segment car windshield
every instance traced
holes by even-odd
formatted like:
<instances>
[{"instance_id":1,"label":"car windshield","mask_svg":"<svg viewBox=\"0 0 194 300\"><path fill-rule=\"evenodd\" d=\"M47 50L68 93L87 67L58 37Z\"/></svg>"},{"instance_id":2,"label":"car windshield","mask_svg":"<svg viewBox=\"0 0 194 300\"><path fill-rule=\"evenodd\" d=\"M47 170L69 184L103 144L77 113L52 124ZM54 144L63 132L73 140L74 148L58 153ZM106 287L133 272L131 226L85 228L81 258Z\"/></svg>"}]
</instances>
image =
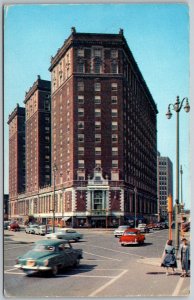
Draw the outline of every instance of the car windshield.
<instances>
[{"instance_id":1,"label":"car windshield","mask_svg":"<svg viewBox=\"0 0 194 300\"><path fill-rule=\"evenodd\" d=\"M50 252L55 251L55 247L54 246L46 245L36 245L33 250L39 252L49 251Z\"/></svg>"},{"instance_id":2,"label":"car windshield","mask_svg":"<svg viewBox=\"0 0 194 300\"><path fill-rule=\"evenodd\" d=\"M119 229L125 229L129 227L127 226L119 226L118 230Z\"/></svg>"}]
</instances>

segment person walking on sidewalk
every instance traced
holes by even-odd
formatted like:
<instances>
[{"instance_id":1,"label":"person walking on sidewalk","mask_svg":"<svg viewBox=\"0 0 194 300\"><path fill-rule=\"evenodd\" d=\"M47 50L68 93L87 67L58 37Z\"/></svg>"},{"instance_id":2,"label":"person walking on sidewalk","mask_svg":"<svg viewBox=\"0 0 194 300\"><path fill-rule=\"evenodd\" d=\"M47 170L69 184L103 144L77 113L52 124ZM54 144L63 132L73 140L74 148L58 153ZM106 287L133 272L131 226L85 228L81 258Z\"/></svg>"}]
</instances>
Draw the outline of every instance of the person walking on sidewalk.
<instances>
[{"instance_id":1,"label":"person walking on sidewalk","mask_svg":"<svg viewBox=\"0 0 194 300\"><path fill-rule=\"evenodd\" d=\"M173 245L172 244L172 240L167 240L162 257L162 261L161 266L167 268L166 274L167 276L170 275L169 270L169 268L172 268L172 271L174 275L174 269L177 268L177 263L175 255L175 249Z\"/></svg>"},{"instance_id":2,"label":"person walking on sidewalk","mask_svg":"<svg viewBox=\"0 0 194 300\"><path fill-rule=\"evenodd\" d=\"M186 238L183 238L182 241L181 250L180 248L181 255L181 259L182 275L181 273L180 277L188 277L189 275L188 276L188 272L190 269L190 249Z\"/></svg>"}]
</instances>

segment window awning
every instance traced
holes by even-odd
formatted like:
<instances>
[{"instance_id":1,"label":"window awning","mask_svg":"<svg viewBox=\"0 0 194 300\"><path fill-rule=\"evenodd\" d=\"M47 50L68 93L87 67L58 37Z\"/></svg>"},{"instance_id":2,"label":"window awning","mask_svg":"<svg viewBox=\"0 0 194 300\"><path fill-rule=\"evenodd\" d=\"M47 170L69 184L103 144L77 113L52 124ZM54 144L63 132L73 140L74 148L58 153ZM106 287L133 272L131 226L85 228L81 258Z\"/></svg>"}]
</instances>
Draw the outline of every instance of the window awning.
<instances>
[{"instance_id":1,"label":"window awning","mask_svg":"<svg viewBox=\"0 0 194 300\"><path fill-rule=\"evenodd\" d=\"M63 217L62 220L65 221L69 220L71 217L72 216L66 216L68 217Z\"/></svg>"}]
</instances>

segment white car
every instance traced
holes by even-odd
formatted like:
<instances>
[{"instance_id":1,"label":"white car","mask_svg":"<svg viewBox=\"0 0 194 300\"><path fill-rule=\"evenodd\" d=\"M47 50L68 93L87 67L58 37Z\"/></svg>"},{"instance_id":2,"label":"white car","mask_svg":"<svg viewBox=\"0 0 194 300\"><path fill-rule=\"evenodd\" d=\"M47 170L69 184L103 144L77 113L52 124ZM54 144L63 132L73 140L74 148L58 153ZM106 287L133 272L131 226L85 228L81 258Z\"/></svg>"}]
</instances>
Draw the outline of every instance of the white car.
<instances>
[{"instance_id":1,"label":"white car","mask_svg":"<svg viewBox=\"0 0 194 300\"><path fill-rule=\"evenodd\" d=\"M120 226L116 229L114 231L114 236L117 237L118 237L122 236L125 231L126 230L132 228L128 225L124 225Z\"/></svg>"},{"instance_id":2,"label":"white car","mask_svg":"<svg viewBox=\"0 0 194 300\"><path fill-rule=\"evenodd\" d=\"M64 229L59 229L54 233L47 234L44 236L48 239L64 239L69 241L70 240L78 241L83 238L83 234L81 234L77 232L76 231L76 230L70 228L66 228Z\"/></svg>"},{"instance_id":3,"label":"white car","mask_svg":"<svg viewBox=\"0 0 194 300\"><path fill-rule=\"evenodd\" d=\"M149 231L149 227L148 229L147 224L143 223L140 223L137 228L138 229L139 229L141 233L143 232L144 233L148 233Z\"/></svg>"},{"instance_id":4,"label":"white car","mask_svg":"<svg viewBox=\"0 0 194 300\"><path fill-rule=\"evenodd\" d=\"M34 229L34 233L38 235L45 235L46 233L50 233L51 231L51 230L48 226L46 230L46 225L40 225Z\"/></svg>"},{"instance_id":5,"label":"white car","mask_svg":"<svg viewBox=\"0 0 194 300\"><path fill-rule=\"evenodd\" d=\"M25 232L29 234L34 234L35 233L35 229L40 225L36 224L32 224L34 225L30 225L26 227L25 228Z\"/></svg>"}]
</instances>

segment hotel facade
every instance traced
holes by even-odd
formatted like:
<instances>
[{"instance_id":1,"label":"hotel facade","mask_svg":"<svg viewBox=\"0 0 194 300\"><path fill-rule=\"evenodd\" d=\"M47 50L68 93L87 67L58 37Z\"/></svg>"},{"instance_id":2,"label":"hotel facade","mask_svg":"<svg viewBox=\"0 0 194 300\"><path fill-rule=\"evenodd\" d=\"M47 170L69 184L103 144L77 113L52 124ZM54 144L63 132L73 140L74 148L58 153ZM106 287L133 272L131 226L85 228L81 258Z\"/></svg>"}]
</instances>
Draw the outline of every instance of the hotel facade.
<instances>
[{"instance_id":1,"label":"hotel facade","mask_svg":"<svg viewBox=\"0 0 194 300\"><path fill-rule=\"evenodd\" d=\"M44 105L38 111L32 125L29 101L33 102L34 93L42 89L42 87L34 85L27 94L25 99L26 109L26 154L25 192L12 200L19 209L15 211L11 210L11 217L26 216L30 214L44 222L52 221L54 214L57 222L61 220L74 226L93 226L97 227L110 226L121 224L134 217L135 211L138 218L153 219L157 211L157 108L135 60L128 46L122 30L117 34L99 34L77 33L74 26L70 35L56 54L51 60L50 70L51 74L51 98L48 90L44 91L45 95L40 97L40 105ZM41 109L45 120L51 116L50 127L38 121ZM45 111L45 102L47 98L47 109L50 101L50 109ZM49 154L45 152L46 146L51 146L50 150ZM37 138L34 149L29 148ZM39 130L43 125L44 131ZM42 81L39 77L38 81Z\"/></svg>"}]
</instances>

